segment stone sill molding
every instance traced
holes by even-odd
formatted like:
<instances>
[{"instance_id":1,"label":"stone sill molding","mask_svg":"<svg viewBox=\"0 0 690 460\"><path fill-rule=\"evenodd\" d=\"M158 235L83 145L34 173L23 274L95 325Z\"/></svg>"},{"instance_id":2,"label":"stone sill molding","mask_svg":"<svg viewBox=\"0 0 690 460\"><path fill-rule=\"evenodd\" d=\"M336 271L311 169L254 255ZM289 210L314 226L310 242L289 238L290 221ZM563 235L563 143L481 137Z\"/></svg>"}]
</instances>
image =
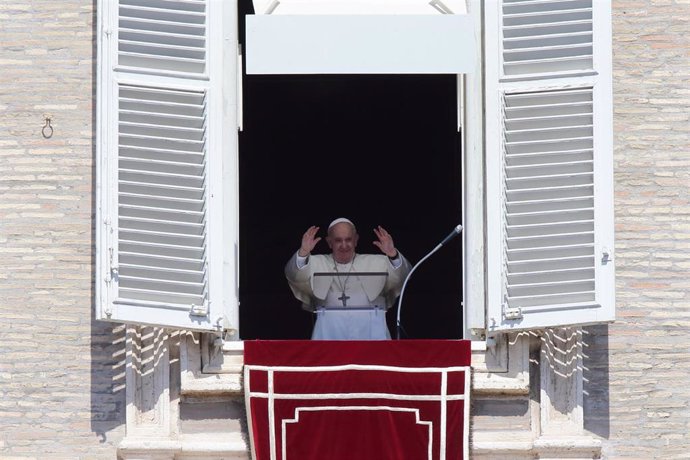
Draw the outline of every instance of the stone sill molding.
<instances>
[{"instance_id":1,"label":"stone sill molding","mask_svg":"<svg viewBox=\"0 0 690 460\"><path fill-rule=\"evenodd\" d=\"M182 436L177 440L127 437L120 445L118 449L118 458L124 460L144 459L151 460L178 460L199 458L223 460L249 459L246 442L238 435L236 439L227 440L228 434L214 436L210 434L204 435L192 435Z\"/></svg>"},{"instance_id":2,"label":"stone sill molding","mask_svg":"<svg viewBox=\"0 0 690 460\"><path fill-rule=\"evenodd\" d=\"M243 341L227 341L216 347L214 336L189 332L183 335L181 339L180 355L181 361L181 394L186 395L220 394L231 395L242 395ZM472 394L525 395L529 393L529 374L528 370L529 350L529 336L524 334L499 335L488 347L486 342L472 342Z\"/></svg>"}]
</instances>

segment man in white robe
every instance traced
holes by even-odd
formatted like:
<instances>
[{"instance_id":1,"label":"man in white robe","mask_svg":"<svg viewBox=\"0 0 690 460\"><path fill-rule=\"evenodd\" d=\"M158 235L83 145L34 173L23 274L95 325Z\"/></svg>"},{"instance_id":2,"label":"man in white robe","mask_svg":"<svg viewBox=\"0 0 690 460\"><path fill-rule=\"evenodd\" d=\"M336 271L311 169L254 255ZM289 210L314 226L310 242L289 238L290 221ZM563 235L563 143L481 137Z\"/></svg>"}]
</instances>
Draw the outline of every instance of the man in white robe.
<instances>
[{"instance_id":1,"label":"man in white robe","mask_svg":"<svg viewBox=\"0 0 690 460\"><path fill-rule=\"evenodd\" d=\"M354 225L349 219L338 218L329 225L326 241L331 249L331 254L311 255L312 251L321 238L317 236L319 228L313 225L303 234L301 247L287 263L285 271L292 293L302 302L305 309L316 312L317 318L311 339L334 340L379 340L390 339L385 316L386 310L392 306L410 269L410 264L395 247L392 236L381 226L373 230L378 240L373 243L383 254L359 254L355 252L359 236Z\"/></svg>"}]
</instances>

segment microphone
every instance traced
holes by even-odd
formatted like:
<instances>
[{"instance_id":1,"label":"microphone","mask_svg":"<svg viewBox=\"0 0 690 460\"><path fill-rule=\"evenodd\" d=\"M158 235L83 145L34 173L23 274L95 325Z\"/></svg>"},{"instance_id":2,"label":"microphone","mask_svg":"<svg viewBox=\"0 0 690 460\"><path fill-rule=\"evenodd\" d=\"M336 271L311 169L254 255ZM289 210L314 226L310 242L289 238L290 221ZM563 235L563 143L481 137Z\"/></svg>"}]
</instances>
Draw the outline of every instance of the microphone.
<instances>
[{"instance_id":1,"label":"microphone","mask_svg":"<svg viewBox=\"0 0 690 460\"><path fill-rule=\"evenodd\" d=\"M457 225L450 233L439 245L439 247L443 246L453 239L456 236L460 234L463 228L463 226L461 225Z\"/></svg>"},{"instance_id":2,"label":"microphone","mask_svg":"<svg viewBox=\"0 0 690 460\"><path fill-rule=\"evenodd\" d=\"M403 296L407 284L413 272L426 260L433 254L462 232L463 227L460 223L452 230L448 236L443 240L418 262L413 267L408 274L403 284L398 302L398 306L396 322L396 339L400 341L402 327L400 322Z\"/></svg>"}]
</instances>

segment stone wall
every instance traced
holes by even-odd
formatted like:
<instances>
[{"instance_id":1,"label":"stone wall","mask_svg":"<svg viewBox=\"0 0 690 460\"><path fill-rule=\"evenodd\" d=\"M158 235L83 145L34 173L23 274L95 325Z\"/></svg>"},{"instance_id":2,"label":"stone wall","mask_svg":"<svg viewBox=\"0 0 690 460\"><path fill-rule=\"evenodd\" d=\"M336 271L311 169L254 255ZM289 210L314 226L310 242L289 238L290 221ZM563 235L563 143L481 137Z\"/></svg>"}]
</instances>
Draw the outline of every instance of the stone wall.
<instances>
[{"instance_id":1,"label":"stone wall","mask_svg":"<svg viewBox=\"0 0 690 460\"><path fill-rule=\"evenodd\" d=\"M0 458L115 458L115 448L124 434L124 329L93 320L94 162L95 20L93 3L78 0L18 1L0 3L0 344ZM584 334L585 428L603 438L605 458L682 458L690 449L690 161L690 73L689 4L687 0L628 0L614 2L614 104L617 246L616 250L618 321L610 326L587 327ZM41 133L45 114L52 116L53 136L46 140Z\"/></svg>"},{"instance_id":2,"label":"stone wall","mask_svg":"<svg viewBox=\"0 0 690 460\"><path fill-rule=\"evenodd\" d=\"M94 175L95 5L81 0L28 1L0 2L0 344L0 459L18 458L57 459L115 458L115 447L124 434L124 329L93 320L94 214ZM53 137L43 138L44 113L52 117Z\"/></svg>"},{"instance_id":3,"label":"stone wall","mask_svg":"<svg viewBox=\"0 0 690 460\"><path fill-rule=\"evenodd\" d=\"M690 3L686 0L614 1L613 37L614 147L616 241L617 321L608 327L597 326L586 330L585 395L586 428L605 438L603 453L608 458L687 458L690 447L690 96Z\"/></svg>"}]
</instances>

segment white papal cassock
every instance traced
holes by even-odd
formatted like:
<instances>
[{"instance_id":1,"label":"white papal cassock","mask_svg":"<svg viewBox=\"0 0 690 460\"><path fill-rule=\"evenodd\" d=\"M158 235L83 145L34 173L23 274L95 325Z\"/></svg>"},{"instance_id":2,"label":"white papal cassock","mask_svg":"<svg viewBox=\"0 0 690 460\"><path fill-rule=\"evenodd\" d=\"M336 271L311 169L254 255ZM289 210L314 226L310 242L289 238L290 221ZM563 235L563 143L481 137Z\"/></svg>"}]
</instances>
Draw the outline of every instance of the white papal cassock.
<instances>
[{"instance_id":1,"label":"white papal cassock","mask_svg":"<svg viewBox=\"0 0 690 460\"><path fill-rule=\"evenodd\" d=\"M386 323L386 310L392 306L410 269L410 263L398 252L399 257L392 261L384 255L356 254L352 262L345 264L336 263L331 255L311 255L307 258L300 258L296 252L286 265L285 272L291 289L296 298L302 301L304 309L316 312L317 318L311 339L342 340L378 340L389 339L390 335Z\"/></svg>"}]
</instances>

